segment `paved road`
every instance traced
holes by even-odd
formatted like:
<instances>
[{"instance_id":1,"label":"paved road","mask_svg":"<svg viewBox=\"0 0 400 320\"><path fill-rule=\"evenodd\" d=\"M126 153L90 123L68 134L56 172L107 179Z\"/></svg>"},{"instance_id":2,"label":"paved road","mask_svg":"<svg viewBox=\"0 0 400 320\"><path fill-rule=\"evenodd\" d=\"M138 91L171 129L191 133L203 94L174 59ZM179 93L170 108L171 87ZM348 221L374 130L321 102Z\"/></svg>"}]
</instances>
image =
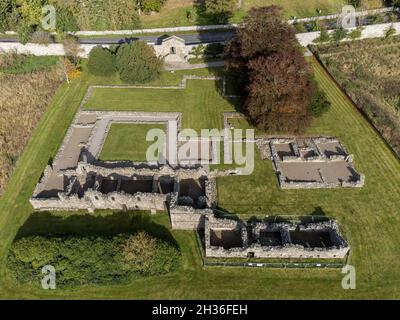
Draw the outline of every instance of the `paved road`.
<instances>
[{"instance_id":1,"label":"paved road","mask_svg":"<svg viewBox=\"0 0 400 320\"><path fill-rule=\"evenodd\" d=\"M187 45L192 45L204 43L223 42L228 40L232 38L234 34L233 30L228 32L209 32L179 35L180 38L184 39ZM163 39L168 37L170 35L154 36L129 36L118 38L105 38L97 37L89 38L91 37L80 38L79 41L82 44L119 44L130 41L134 41L141 40L146 41L150 43L160 43ZM16 36L15 38L0 38L0 42L20 42Z\"/></svg>"}]
</instances>

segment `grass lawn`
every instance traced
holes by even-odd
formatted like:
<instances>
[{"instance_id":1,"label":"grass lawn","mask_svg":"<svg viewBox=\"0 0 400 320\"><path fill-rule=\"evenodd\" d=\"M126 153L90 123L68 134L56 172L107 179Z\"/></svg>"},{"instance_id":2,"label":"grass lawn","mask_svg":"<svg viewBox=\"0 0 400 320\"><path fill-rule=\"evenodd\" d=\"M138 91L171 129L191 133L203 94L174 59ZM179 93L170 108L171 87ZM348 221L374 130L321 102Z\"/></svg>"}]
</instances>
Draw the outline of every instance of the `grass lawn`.
<instances>
[{"instance_id":1,"label":"grass lawn","mask_svg":"<svg viewBox=\"0 0 400 320\"><path fill-rule=\"evenodd\" d=\"M164 131L166 130L165 125L159 124L112 124L101 152L100 156L100 160L107 161L146 161L146 153L149 146L155 142L147 142L146 139L147 132L152 129L160 129Z\"/></svg>"},{"instance_id":2,"label":"grass lawn","mask_svg":"<svg viewBox=\"0 0 400 320\"><path fill-rule=\"evenodd\" d=\"M332 102L332 109L314 122L308 133L313 135L328 134L338 137L354 155L357 169L366 175L366 186L361 189L313 190L284 191L280 190L270 161L257 160L254 174L250 176L221 178L218 182L219 203L222 208L247 217L251 215L280 214L294 215L321 212L338 219L344 232L352 247L350 263L356 267L357 277L357 290L342 290L341 285L342 275L339 270L279 269L202 268L194 232L168 230L179 245L183 257L182 270L162 277L141 279L125 285L84 287L71 291L45 291L26 286L16 286L5 274L4 260L9 246L19 229L33 212L28 200L49 158L54 156L89 84L113 83L111 79L89 78L85 75L68 86L63 85L24 152L3 196L0 200L0 298L65 298L194 299L247 299L308 298L321 299L344 298L400 298L400 262L400 232L400 162L382 140L334 84L320 66L313 62L316 77ZM189 81L189 95L169 102L174 102L173 111L183 111L186 125L215 125L222 125L222 117L213 118L226 108L235 109L222 98L218 98L211 81ZM148 111L152 110L165 111L167 104L161 99L152 98L160 107L138 100L144 94L150 99L150 95L143 90L119 99L124 110L144 108ZM90 219L85 223L77 217L83 213L61 213L62 216L71 215L70 224L79 228L91 227ZM165 214L151 217L155 223L169 227L168 218ZM98 98L97 103L105 109L114 107L116 102L109 103ZM111 210L98 213L104 216L116 216ZM179 76L175 74L167 84L179 81ZM30 229L39 228L40 222L31 222ZM121 222L107 220L110 227Z\"/></svg>"},{"instance_id":3,"label":"grass lawn","mask_svg":"<svg viewBox=\"0 0 400 320\"><path fill-rule=\"evenodd\" d=\"M278 5L284 8L284 16L288 19L293 16L299 17L297 18L314 16L317 14L316 9L322 10L322 14L328 14L340 12L344 1L342 0L279 0L242 0L242 5L241 9L236 11L230 19L229 23L238 23L242 21L249 9L261 6ZM145 14L141 15L141 22L142 28L171 27L194 25L214 24L216 21L212 21L200 14L198 10L193 6L194 0L168 0L165 5L159 13L154 13L150 15Z\"/></svg>"},{"instance_id":4,"label":"grass lawn","mask_svg":"<svg viewBox=\"0 0 400 320\"><path fill-rule=\"evenodd\" d=\"M219 85L216 81L196 80L188 80L186 89L155 89L109 88L95 88L90 98L83 107L88 110L136 111L183 112L183 128L190 128L197 130L210 128L223 129L223 118L222 113L236 110L232 103L236 103L236 107L239 108L239 103L238 99L227 100L219 94Z\"/></svg>"}]
</instances>

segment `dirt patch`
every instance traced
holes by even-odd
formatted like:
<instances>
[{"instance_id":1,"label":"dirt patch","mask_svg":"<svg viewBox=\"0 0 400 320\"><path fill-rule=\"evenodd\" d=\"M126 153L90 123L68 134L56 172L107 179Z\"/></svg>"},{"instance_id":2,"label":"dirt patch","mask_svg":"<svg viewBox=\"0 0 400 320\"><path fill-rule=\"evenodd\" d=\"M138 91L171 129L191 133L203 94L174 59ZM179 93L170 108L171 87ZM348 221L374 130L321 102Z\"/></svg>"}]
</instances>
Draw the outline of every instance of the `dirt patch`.
<instances>
[{"instance_id":1,"label":"dirt patch","mask_svg":"<svg viewBox=\"0 0 400 320\"><path fill-rule=\"evenodd\" d=\"M122 180L121 183L121 191L123 191L126 193L130 194L134 194L139 192L144 193L151 193L152 191L153 183L153 179L151 178L149 179L128 180Z\"/></svg>"},{"instance_id":2,"label":"dirt patch","mask_svg":"<svg viewBox=\"0 0 400 320\"><path fill-rule=\"evenodd\" d=\"M180 181L180 189L179 196L188 197L192 198L195 201L195 203L200 196L205 196L205 179L197 179L199 180L191 179L185 179Z\"/></svg>"}]
</instances>

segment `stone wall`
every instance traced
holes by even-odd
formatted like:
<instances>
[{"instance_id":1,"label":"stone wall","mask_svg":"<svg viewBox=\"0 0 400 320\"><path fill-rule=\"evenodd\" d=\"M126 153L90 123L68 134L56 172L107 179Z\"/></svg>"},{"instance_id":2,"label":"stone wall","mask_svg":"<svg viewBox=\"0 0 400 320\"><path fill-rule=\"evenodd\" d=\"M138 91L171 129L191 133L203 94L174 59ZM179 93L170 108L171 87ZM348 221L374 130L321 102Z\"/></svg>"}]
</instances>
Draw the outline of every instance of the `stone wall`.
<instances>
[{"instance_id":1,"label":"stone wall","mask_svg":"<svg viewBox=\"0 0 400 320\"><path fill-rule=\"evenodd\" d=\"M207 257L222 258L300 258L343 259L348 253L350 249L349 245L343 238L335 221L330 221L318 223L303 224L254 222L247 224L240 220L236 221L225 219L218 219L212 216L205 217L205 249ZM299 245L293 244L289 232L294 230L307 231L325 231L329 233L333 246L325 248L316 247L312 248ZM211 246L211 230L234 230L238 231L242 234L243 246L226 249L220 246ZM272 246L270 245L262 245L259 240L261 230L272 232L280 232L281 236L281 245ZM253 241L249 241L247 228L251 226Z\"/></svg>"},{"instance_id":2,"label":"stone wall","mask_svg":"<svg viewBox=\"0 0 400 320\"><path fill-rule=\"evenodd\" d=\"M365 182L365 175L357 173L354 167L353 160L353 156L348 154L346 148L336 139L332 137L314 137L310 138L305 138L301 140L307 141L308 146L301 149L304 150L314 151L315 155L307 158L301 157L299 146L296 139L292 138L274 138L261 140L264 142L256 145L265 149L267 141L269 141L271 155L273 163L280 185L282 189L303 189L326 188L349 187L363 187ZM282 163L288 163L293 162L302 163L320 162L333 163L336 161L345 161L354 173L354 181L346 181L328 182L326 178L320 170L319 172L321 181L301 181L291 180L286 177L283 169L282 168ZM318 145L324 143L336 143L344 154L334 154L327 157ZM281 158L278 154L275 144L290 144L293 151L293 155L286 155Z\"/></svg>"}]
</instances>

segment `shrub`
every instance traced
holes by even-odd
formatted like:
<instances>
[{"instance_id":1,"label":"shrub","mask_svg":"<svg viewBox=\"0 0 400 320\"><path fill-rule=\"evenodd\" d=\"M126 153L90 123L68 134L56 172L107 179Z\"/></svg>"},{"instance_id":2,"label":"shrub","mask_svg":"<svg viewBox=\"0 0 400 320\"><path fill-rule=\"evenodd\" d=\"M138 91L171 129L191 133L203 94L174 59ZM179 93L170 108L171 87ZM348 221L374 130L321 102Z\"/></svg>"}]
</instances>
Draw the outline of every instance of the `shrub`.
<instances>
[{"instance_id":1,"label":"shrub","mask_svg":"<svg viewBox=\"0 0 400 320\"><path fill-rule=\"evenodd\" d=\"M297 22L293 24L294 28L295 28L297 33L306 33L307 31L307 30L303 23L302 23Z\"/></svg>"},{"instance_id":2,"label":"shrub","mask_svg":"<svg viewBox=\"0 0 400 320\"><path fill-rule=\"evenodd\" d=\"M61 8L57 7L56 11L57 13L56 26L57 31L62 32L69 32L78 31L79 29L76 19L72 12L67 8L65 8L61 7Z\"/></svg>"},{"instance_id":3,"label":"shrub","mask_svg":"<svg viewBox=\"0 0 400 320\"><path fill-rule=\"evenodd\" d=\"M385 32L385 36L384 38L386 39L395 35L396 35L397 31L396 30L393 26L393 25L389 27Z\"/></svg>"},{"instance_id":4,"label":"shrub","mask_svg":"<svg viewBox=\"0 0 400 320\"><path fill-rule=\"evenodd\" d=\"M42 276L41 268L46 265L53 265L56 271L56 283L58 288L69 288L83 285L104 284L113 284L125 282L138 277L150 275L161 275L176 270L180 262L180 255L178 250L170 244L151 237L143 232L140 232L134 236L122 235L112 237L56 236L31 236L18 239L12 244L7 261L7 269L14 279L20 283L28 283L39 287Z\"/></svg>"},{"instance_id":5,"label":"shrub","mask_svg":"<svg viewBox=\"0 0 400 320\"><path fill-rule=\"evenodd\" d=\"M142 83L154 80L160 73L162 66L162 60L157 57L153 48L149 46L143 41L135 41L137 42L123 44L117 51L116 60L116 65L122 81L134 83Z\"/></svg>"},{"instance_id":6,"label":"shrub","mask_svg":"<svg viewBox=\"0 0 400 320\"><path fill-rule=\"evenodd\" d=\"M337 28L331 35L331 40L335 42L339 42L347 37L348 31L346 29L342 28Z\"/></svg>"},{"instance_id":7,"label":"shrub","mask_svg":"<svg viewBox=\"0 0 400 320\"><path fill-rule=\"evenodd\" d=\"M311 113L314 117L318 117L327 112L331 106L331 102L327 99L326 93L319 88L316 83L316 88L315 92L314 97L310 105L309 109Z\"/></svg>"},{"instance_id":8,"label":"shrub","mask_svg":"<svg viewBox=\"0 0 400 320\"><path fill-rule=\"evenodd\" d=\"M359 27L355 29L350 32L348 36L349 36L350 39L355 40L361 38L363 29L362 27Z\"/></svg>"},{"instance_id":9,"label":"shrub","mask_svg":"<svg viewBox=\"0 0 400 320\"><path fill-rule=\"evenodd\" d=\"M327 42L330 40L330 36L327 30L326 29L322 29L320 33L320 36L313 41L314 42L320 43Z\"/></svg>"},{"instance_id":10,"label":"shrub","mask_svg":"<svg viewBox=\"0 0 400 320\"><path fill-rule=\"evenodd\" d=\"M129 237L126 241L123 246L123 250L125 258L134 265L135 265L136 269L141 270L141 271L146 270L150 267L156 253L156 239L149 236L145 232L141 231L134 235Z\"/></svg>"},{"instance_id":11,"label":"shrub","mask_svg":"<svg viewBox=\"0 0 400 320\"><path fill-rule=\"evenodd\" d=\"M91 74L98 76L106 76L110 75L114 73L116 68L115 65L115 56L106 48L100 47L102 46L97 46L91 50L89 57L88 64L88 69Z\"/></svg>"}]
</instances>

